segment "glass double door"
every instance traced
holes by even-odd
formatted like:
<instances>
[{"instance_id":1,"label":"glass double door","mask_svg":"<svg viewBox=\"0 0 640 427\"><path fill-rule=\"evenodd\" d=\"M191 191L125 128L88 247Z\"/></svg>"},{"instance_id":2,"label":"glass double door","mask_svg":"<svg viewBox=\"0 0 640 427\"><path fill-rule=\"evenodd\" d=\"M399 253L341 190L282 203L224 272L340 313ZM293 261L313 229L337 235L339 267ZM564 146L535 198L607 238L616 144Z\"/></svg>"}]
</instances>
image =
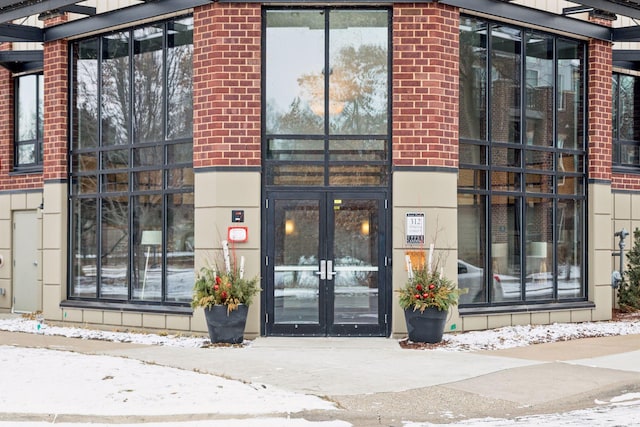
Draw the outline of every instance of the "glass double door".
<instances>
[{"instance_id":1,"label":"glass double door","mask_svg":"<svg viewBox=\"0 0 640 427\"><path fill-rule=\"evenodd\" d=\"M266 245L267 249L265 303L265 334L270 335L321 336L388 336L388 309L386 255L386 229L387 225L384 195L363 193L319 192L279 193L268 196Z\"/></svg>"}]
</instances>

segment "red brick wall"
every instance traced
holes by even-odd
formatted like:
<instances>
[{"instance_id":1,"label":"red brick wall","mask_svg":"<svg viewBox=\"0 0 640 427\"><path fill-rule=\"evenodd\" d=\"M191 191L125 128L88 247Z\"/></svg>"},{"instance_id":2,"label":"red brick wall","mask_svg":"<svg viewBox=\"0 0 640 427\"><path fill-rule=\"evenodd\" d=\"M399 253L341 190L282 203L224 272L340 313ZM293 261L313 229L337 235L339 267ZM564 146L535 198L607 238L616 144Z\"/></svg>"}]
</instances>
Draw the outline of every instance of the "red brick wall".
<instances>
[{"instance_id":1,"label":"red brick wall","mask_svg":"<svg viewBox=\"0 0 640 427\"><path fill-rule=\"evenodd\" d=\"M458 164L458 142L459 68L458 63L459 41L459 9L437 3L421 4L396 4L394 8L393 29L393 150L393 166L420 166L457 168Z\"/></svg>"},{"instance_id":2,"label":"red brick wall","mask_svg":"<svg viewBox=\"0 0 640 427\"><path fill-rule=\"evenodd\" d=\"M17 174L9 175L13 170L14 154L13 156L14 140L14 106L13 101L14 97L13 80L11 74L7 69L0 67L0 191L7 191L33 189L37 189L42 188L42 173ZM0 50L11 50L12 46L11 43L1 43Z\"/></svg>"},{"instance_id":3,"label":"red brick wall","mask_svg":"<svg viewBox=\"0 0 640 427\"><path fill-rule=\"evenodd\" d=\"M44 180L58 180L67 178L68 164L68 140L67 136L68 120L68 45L67 41L62 40L44 44L44 79L45 83L44 118L44 137L43 152L44 162L43 166Z\"/></svg>"},{"instance_id":4,"label":"red brick wall","mask_svg":"<svg viewBox=\"0 0 640 427\"><path fill-rule=\"evenodd\" d=\"M588 119L588 135L589 143L588 152L589 156L588 171L589 179L604 180L611 180L612 152L612 91L611 87L612 67L612 43L598 40L590 40L588 55L589 60L588 69L588 93L587 97Z\"/></svg>"},{"instance_id":5,"label":"red brick wall","mask_svg":"<svg viewBox=\"0 0 640 427\"><path fill-rule=\"evenodd\" d=\"M243 4L229 4L214 3L194 10L194 88L194 168L226 166L230 167L259 166L261 157L261 97L261 8L259 3Z\"/></svg>"},{"instance_id":6,"label":"red brick wall","mask_svg":"<svg viewBox=\"0 0 640 427\"><path fill-rule=\"evenodd\" d=\"M640 175L634 174L622 174L616 173L612 175L612 190L631 190L640 191Z\"/></svg>"}]
</instances>

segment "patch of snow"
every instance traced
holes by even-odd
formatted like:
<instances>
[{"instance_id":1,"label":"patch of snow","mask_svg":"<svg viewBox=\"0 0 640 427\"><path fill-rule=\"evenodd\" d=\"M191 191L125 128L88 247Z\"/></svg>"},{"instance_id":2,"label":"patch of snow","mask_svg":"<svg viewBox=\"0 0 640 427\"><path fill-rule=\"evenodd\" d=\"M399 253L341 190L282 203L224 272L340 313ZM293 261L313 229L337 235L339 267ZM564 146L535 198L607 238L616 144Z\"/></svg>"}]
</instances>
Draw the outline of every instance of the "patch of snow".
<instances>
[{"instance_id":1,"label":"patch of snow","mask_svg":"<svg viewBox=\"0 0 640 427\"><path fill-rule=\"evenodd\" d=\"M444 334L443 341L435 347L439 350L454 351L467 351L494 350L528 346L528 345L561 341L583 338L640 334L640 321L605 321L601 322L567 323L556 323L548 325L530 325L503 327L497 329ZM154 334L98 330L75 327L69 327L50 325L43 321L33 320L25 318L8 318L0 320L0 330L16 332L36 333L46 335L142 344L199 348L210 344L208 339L204 337L172 335L160 335Z\"/></svg>"}]
</instances>

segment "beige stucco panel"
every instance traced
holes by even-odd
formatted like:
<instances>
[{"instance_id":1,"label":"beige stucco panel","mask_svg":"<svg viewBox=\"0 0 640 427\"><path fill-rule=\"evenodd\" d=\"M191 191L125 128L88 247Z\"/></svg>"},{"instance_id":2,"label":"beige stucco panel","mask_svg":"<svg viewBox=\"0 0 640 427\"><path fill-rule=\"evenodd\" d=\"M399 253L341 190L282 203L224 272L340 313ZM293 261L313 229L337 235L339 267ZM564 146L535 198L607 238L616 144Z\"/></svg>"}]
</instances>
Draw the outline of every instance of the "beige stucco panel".
<instances>
[{"instance_id":1,"label":"beige stucco panel","mask_svg":"<svg viewBox=\"0 0 640 427\"><path fill-rule=\"evenodd\" d=\"M550 315L550 323L567 323L571 322L571 315L570 311L553 311L549 313Z\"/></svg>"},{"instance_id":2,"label":"beige stucco panel","mask_svg":"<svg viewBox=\"0 0 640 427\"><path fill-rule=\"evenodd\" d=\"M64 255L59 249L46 249L42 251L42 276L45 285L62 285L66 283L66 264ZM60 302L62 295L58 295L58 302Z\"/></svg>"},{"instance_id":3,"label":"beige stucco panel","mask_svg":"<svg viewBox=\"0 0 640 427\"><path fill-rule=\"evenodd\" d=\"M166 329L166 316L162 314L144 313L142 319L142 325L144 328L161 329Z\"/></svg>"},{"instance_id":4,"label":"beige stucco panel","mask_svg":"<svg viewBox=\"0 0 640 427\"><path fill-rule=\"evenodd\" d=\"M197 172L195 175L195 208L208 207L226 207L233 208L260 207L261 191L261 175L257 172L228 172L215 171L211 172Z\"/></svg>"},{"instance_id":5,"label":"beige stucco panel","mask_svg":"<svg viewBox=\"0 0 640 427\"><path fill-rule=\"evenodd\" d=\"M634 193L631 197L631 218L640 219L640 194Z\"/></svg>"},{"instance_id":6,"label":"beige stucco panel","mask_svg":"<svg viewBox=\"0 0 640 427\"><path fill-rule=\"evenodd\" d=\"M12 223L11 219L2 219L0 222L0 249L8 249L12 247L12 229L11 225Z\"/></svg>"},{"instance_id":7,"label":"beige stucco panel","mask_svg":"<svg viewBox=\"0 0 640 427\"><path fill-rule=\"evenodd\" d=\"M247 227L248 239L246 242L237 242L233 244L237 248L251 248L256 249L260 247L261 241L261 232L260 209L256 207L247 208L243 208L245 215L245 222L241 223L231 223L232 212L232 208L220 207L216 208L212 207L206 208L197 208L195 211L195 244L197 248L213 248L220 247L222 241L228 239L228 228L232 226Z\"/></svg>"},{"instance_id":8,"label":"beige stucco panel","mask_svg":"<svg viewBox=\"0 0 640 427\"><path fill-rule=\"evenodd\" d=\"M41 192L30 192L25 194L27 199L26 202L27 209L38 209L42 202L42 197L43 197Z\"/></svg>"},{"instance_id":9,"label":"beige stucco panel","mask_svg":"<svg viewBox=\"0 0 640 427\"><path fill-rule=\"evenodd\" d=\"M4 309L8 310L11 309L12 305L11 303L12 299L11 287L11 283L10 279L2 278L0 276L0 289L4 289L4 295L0 295L0 309Z\"/></svg>"},{"instance_id":10,"label":"beige stucco panel","mask_svg":"<svg viewBox=\"0 0 640 427\"><path fill-rule=\"evenodd\" d=\"M191 329L191 316L185 315L166 315L166 329L174 331L187 331Z\"/></svg>"},{"instance_id":11,"label":"beige stucco panel","mask_svg":"<svg viewBox=\"0 0 640 427\"><path fill-rule=\"evenodd\" d=\"M631 198L631 194L627 193L616 193L611 194L614 201L614 207L613 214L614 218L618 220L627 219L631 219L632 207Z\"/></svg>"},{"instance_id":12,"label":"beige stucco panel","mask_svg":"<svg viewBox=\"0 0 640 427\"><path fill-rule=\"evenodd\" d=\"M206 323L206 319L204 313L204 308L196 308L193 312L193 316L191 320L191 330L198 332L206 332L208 331Z\"/></svg>"},{"instance_id":13,"label":"beige stucco panel","mask_svg":"<svg viewBox=\"0 0 640 427\"><path fill-rule=\"evenodd\" d=\"M482 330L486 330L488 327L488 316L466 316L462 318L463 327L464 331Z\"/></svg>"},{"instance_id":14,"label":"beige stucco panel","mask_svg":"<svg viewBox=\"0 0 640 427\"><path fill-rule=\"evenodd\" d=\"M611 249L611 239L612 235L611 230L612 223L610 215L591 215L589 219L589 240L590 244L589 247L591 251L598 250Z\"/></svg>"},{"instance_id":15,"label":"beige stucco panel","mask_svg":"<svg viewBox=\"0 0 640 427\"><path fill-rule=\"evenodd\" d=\"M60 299L61 287L56 285L45 286L42 287L42 299L43 315L45 319L61 321L62 320L73 320L70 318L64 318L64 312L67 312L67 309L60 309ZM80 313L79 319L81 319L81 315Z\"/></svg>"},{"instance_id":16,"label":"beige stucco panel","mask_svg":"<svg viewBox=\"0 0 640 427\"><path fill-rule=\"evenodd\" d=\"M451 172L406 172L395 172L393 178L393 201L394 207L417 207L421 206L457 208L457 173Z\"/></svg>"},{"instance_id":17,"label":"beige stucco panel","mask_svg":"<svg viewBox=\"0 0 640 427\"><path fill-rule=\"evenodd\" d=\"M598 251L594 251L590 261L588 264L588 274L590 286L589 290L592 291L593 286L610 285L611 281L611 275L613 271L612 264L612 258L616 263L620 260L616 257L612 257L610 250L602 250ZM615 267L617 270L617 263Z\"/></svg>"},{"instance_id":18,"label":"beige stucco panel","mask_svg":"<svg viewBox=\"0 0 640 427\"><path fill-rule=\"evenodd\" d=\"M488 328L492 329L501 327L510 326L512 320L510 314L503 314L501 315L493 315L488 317Z\"/></svg>"},{"instance_id":19,"label":"beige stucco panel","mask_svg":"<svg viewBox=\"0 0 640 427\"><path fill-rule=\"evenodd\" d=\"M100 310L88 310L84 309L83 312L83 316L84 322L91 324L96 324L100 325L104 323L104 312Z\"/></svg>"},{"instance_id":20,"label":"beige stucco panel","mask_svg":"<svg viewBox=\"0 0 640 427\"><path fill-rule=\"evenodd\" d=\"M528 325L532 323L531 321L531 317L530 313L516 313L512 314L511 319L512 325Z\"/></svg>"},{"instance_id":21,"label":"beige stucco panel","mask_svg":"<svg viewBox=\"0 0 640 427\"><path fill-rule=\"evenodd\" d=\"M66 245L67 231L66 222L63 222L62 215L58 214L49 214L47 213L42 216L43 228L44 232L43 237L42 247L46 249L59 249L63 247L63 238Z\"/></svg>"},{"instance_id":22,"label":"beige stucco panel","mask_svg":"<svg viewBox=\"0 0 640 427\"><path fill-rule=\"evenodd\" d=\"M428 249L432 242L437 250L452 250L457 249L457 209L445 208L433 208L418 207L414 208L396 208L392 211L394 216L393 223L393 248ZM425 244L406 244L406 229L407 213L424 213L425 231Z\"/></svg>"},{"instance_id":23,"label":"beige stucco panel","mask_svg":"<svg viewBox=\"0 0 640 427\"><path fill-rule=\"evenodd\" d=\"M126 312L122 314L122 323L124 326L135 327L142 327L142 313L132 313Z\"/></svg>"},{"instance_id":24,"label":"beige stucco panel","mask_svg":"<svg viewBox=\"0 0 640 427\"><path fill-rule=\"evenodd\" d=\"M589 209L588 211L590 216L597 215L612 215L613 203L611 189L610 185L602 184L590 184L588 187Z\"/></svg>"},{"instance_id":25,"label":"beige stucco panel","mask_svg":"<svg viewBox=\"0 0 640 427\"><path fill-rule=\"evenodd\" d=\"M11 196L8 194L0 194L0 220L10 220L12 215L11 214Z\"/></svg>"},{"instance_id":26,"label":"beige stucco panel","mask_svg":"<svg viewBox=\"0 0 640 427\"><path fill-rule=\"evenodd\" d=\"M44 213L52 214L65 212L67 209L67 203L66 205L68 191L66 184L53 184L47 183L44 188L43 202L44 204Z\"/></svg>"},{"instance_id":27,"label":"beige stucco panel","mask_svg":"<svg viewBox=\"0 0 640 427\"><path fill-rule=\"evenodd\" d=\"M121 325L123 321L122 320L122 315L123 313L119 311L104 311L103 315L104 319L104 323L108 325Z\"/></svg>"},{"instance_id":28,"label":"beige stucco panel","mask_svg":"<svg viewBox=\"0 0 640 427\"><path fill-rule=\"evenodd\" d=\"M613 287L609 286L596 286L594 292L594 299L596 303L596 308L591 313L592 321L609 320L612 318L612 309L615 300Z\"/></svg>"},{"instance_id":29,"label":"beige stucco panel","mask_svg":"<svg viewBox=\"0 0 640 427\"><path fill-rule=\"evenodd\" d=\"M14 193L10 195L11 205L11 210L26 210L27 208L27 200L26 193Z\"/></svg>"},{"instance_id":30,"label":"beige stucco panel","mask_svg":"<svg viewBox=\"0 0 640 427\"><path fill-rule=\"evenodd\" d=\"M550 323L550 313L548 312L532 312L531 315L531 324L536 325L545 325Z\"/></svg>"},{"instance_id":31,"label":"beige stucco panel","mask_svg":"<svg viewBox=\"0 0 640 427\"><path fill-rule=\"evenodd\" d=\"M84 321L83 320L83 311L82 309L70 308L63 308L62 319L62 321L67 321L76 323Z\"/></svg>"},{"instance_id":32,"label":"beige stucco panel","mask_svg":"<svg viewBox=\"0 0 640 427\"><path fill-rule=\"evenodd\" d=\"M585 309L583 310L572 310L571 313L571 322L575 322L575 323L592 321L593 320L592 316L593 310L589 309Z\"/></svg>"},{"instance_id":33,"label":"beige stucco panel","mask_svg":"<svg viewBox=\"0 0 640 427\"><path fill-rule=\"evenodd\" d=\"M439 259L444 263L444 274L454 279L457 277L457 205L457 174L449 172L402 172L394 172L393 185L393 222L392 226L393 242L392 265L394 265L392 276L393 289L397 289L406 283L407 279L405 256L407 251L424 251L426 257L430 243L435 244L434 260ZM425 213L425 244L406 244L406 214L410 212ZM403 310L399 306L397 293L394 291L392 301L392 332L393 336L406 334L406 327ZM455 324L455 331L463 330L464 321L458 317L457 309L453 308L446 326L448 332Z\"/></svg>"}]
</instances>

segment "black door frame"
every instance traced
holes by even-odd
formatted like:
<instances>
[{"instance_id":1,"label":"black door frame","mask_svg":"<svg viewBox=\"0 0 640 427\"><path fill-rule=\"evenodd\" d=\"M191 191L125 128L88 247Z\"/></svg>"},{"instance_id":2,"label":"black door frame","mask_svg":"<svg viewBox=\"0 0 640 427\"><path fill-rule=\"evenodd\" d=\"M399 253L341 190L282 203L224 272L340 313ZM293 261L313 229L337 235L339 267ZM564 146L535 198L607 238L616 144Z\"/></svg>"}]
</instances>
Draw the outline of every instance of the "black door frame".
<instances>
[{"instance_id":1,"label":"black door frame","mask_svg":"<svg viewBox=\"0 0 640 427\"><path fill-rule=\"evenodd\" d=\"M390 227L391 222L387 190L363 191L359 189L337 189L317 188L304 191L286 190L266 191L262 215L265 231L262 235L262 251L264 263L262 267L263 289L261 296L261 335L275 336L389 336L391 328L391 298ZM334 324L333 309L335 285L333 279L321 282L319 295L320 315L319 324L283 324L277 325L273 323L275 302L273 277L275 240L275 200L292 200L319 200L320 219L319 230L320 234L319 255L328 258L333 256L333 206L334 200L339 199L349 200L358 199L377 200L379 209L378 242L378 324Z\"/></svg>"}]
</instances>

